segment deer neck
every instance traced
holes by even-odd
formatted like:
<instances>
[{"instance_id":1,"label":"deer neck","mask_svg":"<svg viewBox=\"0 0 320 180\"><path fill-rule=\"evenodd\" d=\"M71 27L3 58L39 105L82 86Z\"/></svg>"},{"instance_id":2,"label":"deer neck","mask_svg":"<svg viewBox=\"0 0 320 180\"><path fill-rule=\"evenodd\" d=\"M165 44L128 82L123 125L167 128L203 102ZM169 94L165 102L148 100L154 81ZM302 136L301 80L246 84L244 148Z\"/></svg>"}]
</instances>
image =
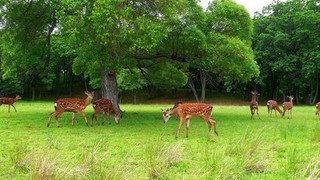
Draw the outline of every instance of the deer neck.
<instances>
[{"instance_id":1,"label":"deer neck","mask_svg":"<svg viewBox=\"0 0 320 180\"><path fill-rule=\"evenodd\" d=\"M175 108L169 111L169 113L168 113L170 116L178 114L178 109L181 109L178 107L176 108Z\"/></svg>"},{"instance_id":2,"label":"deer neck","mask_svg":"<svg viewBox=\"0 0 320 180\"><path fill-rule=\"evenodd\" d=\"M85 99L85 106L88 106L91 102L93 98L89 96Z\"/></svg>"},{"instance_id":3,"label":"deer neck","mask_svg":"<svg viewBox=\"0 0 320 180\"><path fill-rule=\"evenodd\" d=\"M256 100L256 96L254 94L252 97L252 100L250 101L255 102Z\"/></svg>"}]
</instances>

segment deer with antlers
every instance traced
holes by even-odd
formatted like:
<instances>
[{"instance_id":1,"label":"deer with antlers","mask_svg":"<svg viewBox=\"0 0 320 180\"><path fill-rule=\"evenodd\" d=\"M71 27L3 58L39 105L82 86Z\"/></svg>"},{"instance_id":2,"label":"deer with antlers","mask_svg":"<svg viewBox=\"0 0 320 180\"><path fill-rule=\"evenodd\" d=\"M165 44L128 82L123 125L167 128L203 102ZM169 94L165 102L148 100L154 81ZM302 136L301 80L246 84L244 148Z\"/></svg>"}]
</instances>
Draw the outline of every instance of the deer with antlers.
<instances>
[{"instance_id":1,"label":"deer with antlers","mask_svg":"<svg viewBox=\"0 0 320 180\"><path fill-rule=\"evenodd\" d=\"M275 111L278 111L282 116L282 112L278 105L277 101L273 100L268 100L267 102L268 116L271 117L273 109L274 111L276 116L277 116L277 112Z\"/></svg>"},{"instance_id":2,"label":"deer with antlers","mask_svg":"<svg viewBox=\"0 0 320 180\"><path fill-rule=\"evenodd\" d=\"M258 113L259 109L257 100L257 96L260 94L258 92L252 91L251 90L252 99L251 97L250 107L251 115L251 119L252 119L254 114L257 114L260 120L259 111Z\"/></svg>"},{"instance_id":3,"label":"deer with antlers","mask_svg":"<svg viewBox=\"0 0 320 180\"><path fill-rule=\"evenodd\" d=\"M121 113L116 110L113 105L110 99L107 99L103 98L98 100L93 103L94 113L92 116L91 125L94 118L95 119L98 125L99 123L99 113L103 112L103 117L104 119L102 123L103 125L105 122L105 116L108 115L109 123L110 124L111 124L110 117L109 119L110 114L114 115L115 121L117 125L120 121L122 117Z\"/></svg>"},{"instance_id":4,"label":"deer with antlers","mask_svg":"<svg viewBox=\"0 0 320 180\"><path fill-rule=\"evenodd\" d=\"M212 105L210 105L202 103L184 103L173 109L169 109L165 111L163 110L162 109L163 121L165 123L169 120L171 116L176 115L180 118L180 122L178 128L176 132L176 139L178 138L180 131L181 128L184 123L186 123L186 137L190 136L189 135L190 118L193 117L199 117L203 119L204 119L208 126L209 129L208 136L211 130L213 124L214 128L214 132L218 135L217 130L217 123L215 119L210 117L213 108Z\"/></svg>"},{"instance_id":5,"label":"deer with antlers","mask_svg":"<svg viewBox=\"0 0 320 180\"><path fill-rule=\"evenodd\" d=\"M285 102L281 105L283 105L283 110L282 117L286 116L285 115L285 112L288 111L288 119L291 117L292 120L292 115L293 101L293 97L291 96L287 96L289 99L289 101Z\"/></svg>"},{"instance_id":6,"label":"deer with antlers","mask_svg":"<svg viewBox=\"0 0 320 180\"><path fill-rule=\"evenodd\" d=\"M75 113L77 113L79 112L84 118L86 122L87 127L88 125L88 123L87 118L83 111L91 102L94 96L94 92L91 92L87 91L84 93L88 96L87 97L86 99L74 98L66 98L58 99L55 103L55 107L54 105L55 111L51 113L50 113L48 122L47 127L51 126L50 125L51 118L54 114L55 116L56 123L58 128L60 127L58 120L61 115L65 112L71 112L73 113L72 120L72 126L74 123L75 117Z\"/></svg>"},{"instance_id":7,"label":"deer with antlers","mask_svg":"<svg viewBox=\"0 0 320 180\"><path fill-rule=\"evenodd\" d=\"M10 107L11 105L14 109L16 113L17 111L14 105L13 104L20 99L21 99L21 96L20 95L16 95L16 97L14 98L4 97L0 98L0 106L3 104L8 104L9 108L8 112L10 112Z\"/></svg>"},{"instance_id":8,"label":"deer with antlers","mask_svg":"<svg viewBox=\"0 0 320 180\"><path fill-rule=\"evenodd\" d=\"M318 116L319 120L320 118L319 114L320 110L320 102L317 102L316 104L316 108L315 115Z\"/></svg>"}]
</instances>

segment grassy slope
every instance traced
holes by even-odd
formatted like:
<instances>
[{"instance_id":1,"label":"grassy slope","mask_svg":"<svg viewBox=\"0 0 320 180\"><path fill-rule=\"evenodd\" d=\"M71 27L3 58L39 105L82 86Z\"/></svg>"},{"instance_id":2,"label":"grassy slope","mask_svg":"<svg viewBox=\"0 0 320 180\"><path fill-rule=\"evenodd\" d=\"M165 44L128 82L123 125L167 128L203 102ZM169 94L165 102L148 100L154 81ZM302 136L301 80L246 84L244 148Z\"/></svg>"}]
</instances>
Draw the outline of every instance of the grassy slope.
<instances>
[{"instance_id":1,"label":"grassy slope","mask_svg":"<svg viewBox=\"0 0 320 180\"><path fill-rule=\"evenodd\" d=\"M209 142L207 136L207 126L202 120L196 119L191 120L189 139L185 138L185 129L181 131L179 140L175 140L174 136L178 121L173 117L167 124L163 124L160 109L169 107L173 105L121 105L125 113L120 125L115 125L113 120L111 125L86 127L83 118L77 115L78 123L72 126L70 122L71 114L67 113L63 114L60 120L61 128L57 129L53 120L50 127L46 127L48 114L53 110L53 102L27 102L19 101L16 105L18 112L7 113L7 106L0 106L0 177L8 179L23 179L27 178L40 179L54 178L59 179L71 178L90 179L104 178L117 179L157 178L174 179L283 179L296 178L300 179L305 177L320 178L320 120L316 120L314 116L314 107L306 106L294 107L293 119L291 120L273 117L268 119L265 107L261 107L260 113L262 121L257 118L250 120L249 107L245 106L214 106L214 115L218 122L219 138L211 132ZM93 107L89 106L85 111L91 117Z\"/></svg>"}]
</instances>

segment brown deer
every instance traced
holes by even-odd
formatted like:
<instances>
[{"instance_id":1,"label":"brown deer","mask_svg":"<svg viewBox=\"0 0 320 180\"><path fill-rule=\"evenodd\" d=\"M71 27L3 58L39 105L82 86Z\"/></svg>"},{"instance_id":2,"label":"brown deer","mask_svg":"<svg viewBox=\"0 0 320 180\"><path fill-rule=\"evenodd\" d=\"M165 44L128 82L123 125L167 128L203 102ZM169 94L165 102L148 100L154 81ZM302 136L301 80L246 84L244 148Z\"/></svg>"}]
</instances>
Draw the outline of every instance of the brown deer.
<instances>
[{"instance_id":1,"label":"brown deer","mask_svg":"<svg viewBox=\"0 0 320 180\"><path fill-rule=\"evenodd\" d=\"M9 108L8 112L10 112L10 107L11 105L14 109L16 113L17 111L14 105L13 105L17 100L21 99L20 95L16 95L16 97L14 98L4 97L0 98L0 106L3 104L8 104Z\"/></svg>"},{"instance_id":2,"label":"brown deer","mask_svg":"<svg viewBox=\"0 0 320 180\"><path fill-rule=\"evenodd\" d=\"M267 103L268 115L270 118L272 114L272 110L274 110L276 116L277 116L277 112L276 112L277 110L280 114L281 116L282 114L282 112L278 105L277 101L273 100L268 100Z\"/></svg>"},{"instance_id":3,"label":"brown deer","mask_svg":"<svg viewBox=\"0 0 320 180\"><path fill-rule=\"evenodd\" d=\"M315 110L316 117L317 115L320 120L320 118L319 114L320 110L320 102L317 102L316 105L316 112Z\"/></svg>"},{"instance_id":4,"label":"brown deer","mask_svg":"<svg viewBox=\"0 0 320 180\"><path fill-rule=\"evenodd\" d=\"M288 119L291 117L292 120L292 112L293 104L292 100L293 102L293 97L291 96L286 96L290 99L289 100L288 102L284 102L283 105L283 110L282 117L286 116L285 115L285 112L288 111Z\"/></svg>"},{"instance_id":5,"label":"brown deer","mask_svg":"<svg viewBox=\"0 0 320 180\"><path fill-rule=\"evenodd\" d=\"M109 124L111 124L110 117L109 119L110 114L114 115L115 121L118 124L120 121L122 116L121 113L116 110L113 105L110 99L107 99L103 98L98 100L93 103L94 113L92 116L91 125L94 118L95 119L98 125L99 123L99 113L101 112L103 113L103 117L104 119L102 123L103 125L105 122L105 116L108 115Z\"/></svg>"},{"instance_id":6,"label":"brown deer","mask_svg":"<svg viewBox=\"0 0 320 180\"><path fill-rule=\"evenodd\" d=\"M61 115L65 112L71 112L73 113L72 120L72 126L74 123L75 117L75 113L79 113L78 112L85 118L86 124L88 127L88 123L87 118L83 111L91 102L93 98L94 94L94 92L91 92L87 91L84 93L88 96L87 97L86 99L72 98L66 98L58 99L55 104L55 111L51 113L50 113L48 122L47 127L51 126L50 125L51 118L54 114L55 116L56 123L58 128L60 127L58 120Z\"/></svg>"},{"instance_id":7,"label":"brown deer","mask_svg":"<svg viewBox=\"0 0 320 180\"><path fill-rule=\"evenodd\" d=\"M251 99L250 106L251 116L252 114L251 119L252 119L254 114L256 113L258 116L260 120L259 111L258 113L259 108L258 106L257 97L259 94L260 93L256 92L251 91L252 98Z\"/></svg>"},{"instance_id":8,"label":"brown deer","mask_svg":"<svg viewBox=\"0 0 320 180\"><path fill-rule=\"evenodd\" d=\"M212 105L210 105L202 103L184 103L174 109L169 109L165 111L162 110L163 120L164 124L165 123L169 120L172 115L176 115L180 117L180 122L178 128L176 132L176 139L178 138L180 131L181 128L184 123L186 123L186 137L190 136L189 135L189 131L190 119L192 117L199 117L205 120L205 121L208 125L209 130L208 135L210 133L212 125L214 126L214 131L218 136L217 130L216 128L217 124L216 120L214 118L210 118L210 116L212 112Z\"/></svg>"}]
</instances>

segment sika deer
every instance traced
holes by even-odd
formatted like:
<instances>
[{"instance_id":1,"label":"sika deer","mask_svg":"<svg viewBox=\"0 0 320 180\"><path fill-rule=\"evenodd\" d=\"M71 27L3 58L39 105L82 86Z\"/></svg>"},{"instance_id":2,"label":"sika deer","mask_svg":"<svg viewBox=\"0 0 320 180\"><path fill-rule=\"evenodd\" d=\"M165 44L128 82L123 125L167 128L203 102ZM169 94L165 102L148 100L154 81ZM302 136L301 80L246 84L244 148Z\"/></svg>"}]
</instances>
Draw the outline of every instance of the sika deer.
<instances>
[{"instance_id":1,"label":"sika deer","mask_svg":"<svg viewBox=\"0 0 320 180\"><path fill-rule=\"evenodd\" d=\"M0 98L0 106L3 104L8 104L9 108L8 112L10 112L10 106L12 106L15 110L16 113L17 111L14 105L13 104L18 100L22 98L18 95L17 94L15 98L4 97Z\"/></svg>"},{"instance_id":2,"label":"sika deer","mask_svg":"<svg viewBox=\"0 0 320 180\"><path fill-rule=\"evenodd\" d=\"M317 102L316 105L316 113L315 111L316 117L317 115L320 120L320 118L319 114L320 110L320 102Z\"/></svg>"},{"instance_id":3,"label":"sika deer","mask_svg":"<svg viewBox=\"0 0 320 180\"><path fill-rule=\"evenodd\" d=\"M285 116L285 112L288 111L288 120L290 117L290 115L292 120L292 112L293 104L292 100L293 102L293 97L291 96L286 96L289 98L289 102L284 102L283 105L283 110L282 117L283 117Z\"/></svg>"},{"instance_id":4,"label":"sika deer","mask_svg":"<svg viewBox=\"0 0 320 180\"><path fill-rule=\"evenodd\" d=\"M268 116L271 117L272 114L272 110L276 111L275 112L276 117L277 116L277 112L276 112L277 110L280 114L281 116L282 114L282 112L278 105L277 101L273 100L271 100L267 101Z\"/></svg>"},{"instance_id":5,"label":"sika deer","mask_svg":"<svg viewBox=\"0 0 320 180\"><path fill-rule=\"evenodd\" d=\"M172 109L164 111L162 109L163 121L165 123L169 120L172 115L176 115L180 117L180 122L178 128L176 132L176 140L178 137L182 126L186 121L186 137L188 137L189 132L190 118L193 117L199 117L205 120L208 125L209 130L208 134L208 136L211 130L213 124L214 126L214 132L218 135L216 127L216 121L214 118L210 118L210 116L212 112L212 105L210 105L202 103L184 103L174 109Z\"/></svg>"},{"instance_id":6,"label":"sika deer","mask_svg":"<svg viewBox=\"0 0 320 180\"><path fill-rule=\"evenodd\" d=\"M109 123L110 124L111 124L110 117L109 119L110 114L114 115L115 121L117 124L119 123L122 116L114 107L111 101L112 100L102 98L98 100L93 103L94 113L92 116L91 125L94 118L99 125L99 113L101 112L103 113L103 117L104 119L102 124L106 123L105 122L105 116L108 115Z\"/></svg>"},{"instance_id":7,"label":"sika deer","mask_svg":"<svg viewBox=\"0 0 320 180\"><path fill-rule=\"evenodd\" d=\"M257 95L259 95L259 93L251 91L252 98L250 104L250 106L251 116L252 114L251 119L252 119L254 114L256 113L258 116L260 120L259 111L258 113L259 107L258 109Z\"/></svg>"},{"instance_id":8,"label":"sika deer","mask_svg":"<svg viewBox=\"0 0 320 180\"><path fill-rule=\"evenodd\" d=\"M58 120L61 115L65 112L71 112L73 113L72 120L72 126L74 123L75 117L75 113L79 112L85 119L87 125L88 127L88 123L87 118L83 111L91 102L93 98L94 94L94 92L90 92L86 91L85 93L87 96L87 98L85 99L73 98L66 98L58 99L55 104L55 111L51 113L50 113L48 122L47 127L51 126L50 125L51 118L54 114L55 116L56 123L58 128L60 127Z\"/></svg>"}]
</instances>

